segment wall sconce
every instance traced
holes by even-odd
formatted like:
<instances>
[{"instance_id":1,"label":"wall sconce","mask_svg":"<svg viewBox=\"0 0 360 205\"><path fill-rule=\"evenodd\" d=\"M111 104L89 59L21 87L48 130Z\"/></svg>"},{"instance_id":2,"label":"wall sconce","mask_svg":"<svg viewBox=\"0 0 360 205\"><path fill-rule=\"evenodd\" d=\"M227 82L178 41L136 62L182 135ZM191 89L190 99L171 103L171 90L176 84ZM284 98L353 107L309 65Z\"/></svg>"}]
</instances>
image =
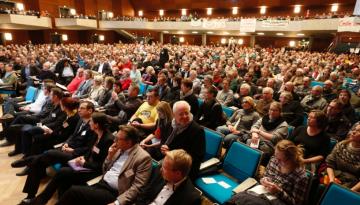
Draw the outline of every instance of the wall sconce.
<instances>
[{"instance_id":1,"label":"wall sconce","mask_svg":"<svg viewBox=\"0 0 360 205\"><path fill-rule=\"evenodd\" d=\"M8 41L12 41L12 34L10 33L5 33L4 36L5 40Z\"/></svg>"},{"instance_id":2,"label":"wall sconce","mask_svg":"<svg viewBox=\"0 0 360 205\"><path fill-rule=\"evenodd\" d=\"M62 34L62 40L64 41L68 41L68 35L66 34Z\"/></svg>"}]
</instances>

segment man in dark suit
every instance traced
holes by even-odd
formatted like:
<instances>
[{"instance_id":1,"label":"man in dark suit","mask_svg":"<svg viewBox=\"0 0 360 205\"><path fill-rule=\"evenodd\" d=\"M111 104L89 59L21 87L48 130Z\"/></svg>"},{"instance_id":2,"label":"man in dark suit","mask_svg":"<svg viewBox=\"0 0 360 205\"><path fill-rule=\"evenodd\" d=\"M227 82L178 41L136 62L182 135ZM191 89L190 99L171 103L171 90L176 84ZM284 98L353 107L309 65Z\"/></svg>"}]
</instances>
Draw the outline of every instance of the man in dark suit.
<instances>
[{"instance_id":1,"label":"man in dark suit","mask_svg":"<svg viewBox=\"0 0 360 205\"><path fill-rule=\"evenodd\" d=\"M185 101L190 105L191 109L191 113L195 116L197 115L199 108L199 103L197 98L193 92L193 88L192 90L193 85L192 81L188 78L182 80L181 85L180 100L184 100Z\"/></svg>"},{"instance_id":2,"label":"man in dark suit","mask_svg":"<svg viewBox=\"0 0 360 205\"><path fill-rule=\"evenodd\" d=\"M20 73L21 79L21 83L22 87L26 87L32 85L33 83L32 78L31 80L30 76L36 76L40 73L40 69L36 64L35 59L30 58L26 60L30 61L29 62L28 64L26 61L27 65L22 68Z\"/></svg>"},{"instance_id":3,"label":"man in dark suit","mask_svg":"<svg viewBox=\"0 0 360 205\"><path fill-rule=\"evenodd\" d=\"M176 149L183 149L190 154L193 160L192 167L190 171L189 176L191 180L195 180L198 174L201 162L202 162L205 154L205 136L204 129L195 122L192 115L190 111L190 105L185 101L179 101L174 104L173 109L175 123L173 123L173 130L164 145L161 146L161 152L165 155L168 151Z\"/></svg>"},{"instance_id":4,"label":"man in dark suit","mask_svg":"<svg viewBox=\"0 0 360 205\"><path fill-rule=\"evenodd\" d=\"M58 205L78 205L80 201L82 204L116 204L114 205L132 204L136 199L141 189L146 185L151 173L151 158L149 154L139 146L138 142L139 136L136 128L127 125L125 126L120 126L115 142L109 149L108 155L104 163L104 175L100 181L92 186L74 186L64 193L61 199L59 200Z\"/></svg>"},{"instance_id":5,"label":"man in dark suit","mask_svg":"<svg viewBox=\"0 0 360 205\"><path fill-rule=\"evenodd\" d=\"M93 67L93 70L103 75L106 75L111 76L112 72L110 64L107 61L106 63L106 58L105 56L101 56L99 60L99 63Z\"/></svg>"},{"instance_id":6,"label":"man in dark suit","mask_svg":"<svg viewBox=\"0 0 360 205\"><path fill-rule=\"evenodd\" d=\"M66 113L62 110L60 106L60 102L63 96L63 92L58 88L52 88L50 95L51 101L54 107L48 115L44 118L40 120L41 126L36 126L28 124L23 126L21 130L21 135L16 137L15 150L22 150L24 157L30 156L30 152L33 144L35 135L49 135L55 131L61 128L62 123L66 118Z\"/></svg>"},{"instance_id":7,"label":"man in dark suit","mask_svg":"<svg viewBox=\"0 0 360 205\"><path fill-rule=\"evenodd\" d=\"M199 192L195 189L191 181L187 176L191 168L192 161L191 156L181 149L178 149L167 152L162 164L161 171L159 167L153 171L151 179L142 191L137 198L136 202L133 204L140 205L156 204L173 205L201 205L201 200Z\"/></svg>"},{"instance_id":8,"label":"man in dark suit","mask_svg":"<svg viewBox=\"0 0 360 205\"><path fill-rule=\"evenodd\" d=\"M24 159L23 162L19 163L14 167L19 167L28 165L28 170L22 175L28 174L23 190L23 192L29 195L19 204L28 204L32 201L35 196L37 191L40 184L41 179L46 175L46 169L47 167L57 163L66 164L70 160L75 158L79 156L86 155L91 149L97 140L96 135L90 128L89 121L90 123L91 116L94 111L94 104L88 101L84 101L80 104L78 113L81 118L74 132L66 141L60 148L56 149L49 150L42 154Z\"/></svg>"}]
</instances>

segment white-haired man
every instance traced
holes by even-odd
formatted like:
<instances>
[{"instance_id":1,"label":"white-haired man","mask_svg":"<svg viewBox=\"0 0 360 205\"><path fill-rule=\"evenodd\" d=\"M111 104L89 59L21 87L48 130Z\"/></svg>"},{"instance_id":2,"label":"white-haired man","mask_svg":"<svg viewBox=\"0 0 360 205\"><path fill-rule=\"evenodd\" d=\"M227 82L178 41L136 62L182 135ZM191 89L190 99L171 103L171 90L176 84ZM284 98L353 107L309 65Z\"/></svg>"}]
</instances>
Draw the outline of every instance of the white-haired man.
<instances>
[{"instance_id":1,"label":"white-haired man","mask_svg":"<svg viewBox=\"0 0 360 205\"><path fill-rule=\"evenodd\" d=\"M165 155L168 151L176 149L183 149L190 154L193 160L193 164L189 174L190 179L195 180L198 174L201 162L202 162L205 154L205 136L204 129L193 120L193 116L190 111L190 105L185 101L179 101L174 104L173 108L174 118L172 122L173 131L167 139L164 145L161 146L161 152Z\"/></svg>"}]
</instances>

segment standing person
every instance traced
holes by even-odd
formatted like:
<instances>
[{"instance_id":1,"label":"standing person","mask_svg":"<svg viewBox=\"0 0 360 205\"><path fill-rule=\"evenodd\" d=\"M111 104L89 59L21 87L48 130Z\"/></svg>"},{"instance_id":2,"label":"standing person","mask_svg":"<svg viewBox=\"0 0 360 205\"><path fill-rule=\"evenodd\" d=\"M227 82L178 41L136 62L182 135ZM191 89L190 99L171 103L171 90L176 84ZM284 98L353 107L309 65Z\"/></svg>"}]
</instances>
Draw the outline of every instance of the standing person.
<instances>
[{"instance_id":1,"label":"standing person","mask_svg":"<svg viewBox=\"0 0 360 205\"><path fill-rule=\"evenodd\" d=\"M132 204L136 199L141 190L146 184L150 177L151 171L151 158L149 154L139 146L138 142L139 138L136 128L127 125L125 126L120 126L114 143L109 149L109 151L103 166L104 174L101 180L97 183L91 186L73 186L68 190L64 194L59 200L58 205L78 205L79 202L86 204Z\"/></svg>"}]
</instances>

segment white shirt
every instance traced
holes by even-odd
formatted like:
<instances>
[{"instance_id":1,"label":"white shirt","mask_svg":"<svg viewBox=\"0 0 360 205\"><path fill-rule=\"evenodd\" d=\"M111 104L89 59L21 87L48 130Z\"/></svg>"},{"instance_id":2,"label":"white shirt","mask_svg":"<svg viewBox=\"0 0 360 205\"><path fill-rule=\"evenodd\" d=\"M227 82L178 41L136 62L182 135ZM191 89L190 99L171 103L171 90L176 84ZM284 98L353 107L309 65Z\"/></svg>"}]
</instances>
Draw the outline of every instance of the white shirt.
<instances>
[{"instance_id":1,"label":"white shirt","mask_svg":"<svg viewBox=\"0 0 360 205\"><path fill-rule=\"evenodd\" d=\"M40 112L42 107L46 101L46 97L43 90L41 89L38 94L36 99L35 102L32 103L28 105L30 108L30 110L29 111L36 114Z\"/></svg>"},{"instance_id":2,"label":"white shirt","mask_svg":"<svg viewBox=\"0 0 360 205\"><path fill-rule=\"evenodd\" d=\"M102 73L103 68L104 64L105 63L101 63L98 68L98 71L96 72Z\"/></svg>"},{"instance_id":3,"label":"white shirt","mask_svg":"<svg viewBox=\"0 0 360 205\"><path fill-rule=\"evenodd\" d=\"M120 156L114 163L110 169L105 174L103 179L107 182L109 186L116 190L118 190L118 177L122 169L125 162L128 159L129 149L122 154Z\"/></svg>"},{"instance_id":4,"label":"white shirt","mask_svg":"<svg viewBox=\"0 0 360 205\"><path fill-rule=\"evenodd\" d=\"M71 67L67 66L66 68L65 66L62 74L62 77L73 77L74 76L73 69L72 71Z\"/></svg>"},{"instance_id":5,"label":"white shirt","mask_svg":"<svg viewBox=\"0 0 360 205\"><path fill-rule=\"evenodd\" d=\"M174 192L173 186L175 185L167 183L158 194L157 196L152 203L149 204L152 205L161 205L165 204L165 203L171 196Z\"/></svg>"}]
</instances>

